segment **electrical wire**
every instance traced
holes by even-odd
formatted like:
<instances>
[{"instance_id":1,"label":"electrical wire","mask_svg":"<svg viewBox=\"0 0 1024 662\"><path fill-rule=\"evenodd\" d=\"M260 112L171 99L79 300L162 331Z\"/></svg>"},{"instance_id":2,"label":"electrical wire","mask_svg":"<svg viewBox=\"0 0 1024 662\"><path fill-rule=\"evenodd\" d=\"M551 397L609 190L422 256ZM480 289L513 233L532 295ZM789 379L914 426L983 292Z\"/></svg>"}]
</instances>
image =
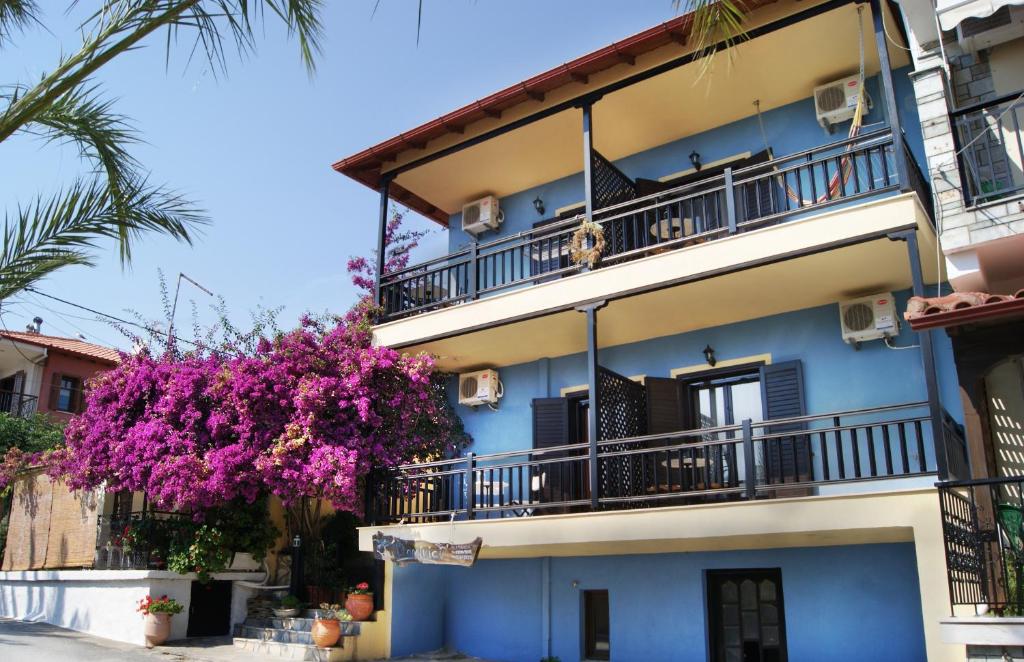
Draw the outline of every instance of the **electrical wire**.
<instances>
[{"instance_id":1,"label":"electrical wire","mask_svg":"<svg viewBox=\"0 0 1024 662\"><path fill-rule=\"evenodd\" d=\"M200 347L199 343L177 336L171 335L166 332L138 322L128 320L52 295L46 293L31 287L26 287L25 290L38 295L94 314L103 317L113 320L119 323L141 329L155 335L161 336L188 344L195 347Z\"/></svg>"},{"instance_id":2,"label":"electrical wire","mask_svg":"<svg viewBox=\"0 0 1024 662\"><path fill-rule=\"evenodd\" d=\"M15 350L28 362L35 366L38 359L33 359L29 357L22 352L17 342L13 339L8 338ZM8 327L3 317L4 312L0 311L0 324L7 333L12 333Z\"/></svg>"},{"instance_id":3,"label":"electrical wire","mask_svg":"<svg viewBox=\"0 0 1024 662\"><path fill-rule=\"evenodd\" d=\"M881 13L882 23L884 33L888 41L893 45L900 49L909 52L913 49L901 45L895 40L891 36L888 30L885 18L886 12L884 8L880 8Z\"/></svg>"},{"instance_id":4,"label":"electrical wire","mask_svg":"<svg viewBox=\"0 0 1024 662\"><path fill-rule=\"evenodd\" d=\"M80 333L83 339L89 336L92 336L113 348L114 344L109 342L107 338L102 338L97 334L90 332L79 326L61 312L44 304L36 298L37 300L32 302L31 305L36 306L57 316ZM79 316L72 316L81 319L89 319ZM73 334L66 334L70 337ZM91 321L96 321L93 317ZM59 327L54 326L60 330Z\"/></svg>"}]
</instances>

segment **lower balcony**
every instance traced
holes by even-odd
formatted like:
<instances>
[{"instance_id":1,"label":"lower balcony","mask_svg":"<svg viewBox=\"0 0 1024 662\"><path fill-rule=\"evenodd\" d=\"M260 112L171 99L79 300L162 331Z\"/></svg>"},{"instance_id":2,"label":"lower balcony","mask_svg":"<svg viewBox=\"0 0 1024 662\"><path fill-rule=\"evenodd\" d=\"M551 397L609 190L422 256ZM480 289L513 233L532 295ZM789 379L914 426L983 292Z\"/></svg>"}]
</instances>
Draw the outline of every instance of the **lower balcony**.
<instances>
[{"instance_id":1,"label":"lower balcony","mask_svg":"<svg viewBox=\"0 0 1024 662\"><path fill-rule=\"evenodd\" d=\"M939 487L949 591L953 614L942 621L943 638L946 642L982 646L1024 646L1024 516L1024 476L946 482Z\"/></svg>"},{"instance_id":2,"label":"lower balcony","mask_svg":"<svg viewBox=\"0 0 1024 662\"><path fill-rule=\"evenodd\" d=\"M367 516L372 525L537 517L560 514L697 505L870 491L870 487L857 488L854 483L926 477L937 473L936 447L946 447L946 465L966 465L966 447L960 427L944 414L940 445L936 443L926 403L913 403L763 421L744 420L741 424L601 441L593 447L585 443L464 457L399 467L373 475L368 488Z\"/></svg>"},{"instance_id":3,"label":"lower balcony","mask_svg":"<svg viewBox=\"0 0 1024 662\"><path fill-rule=\"evenodd\" d=\"M27 418L35 414L37 410L38 400L36 396L28 395L14 391L0 390L0 412L6 413L10 415Z\"/></svg>"}]
</instances>

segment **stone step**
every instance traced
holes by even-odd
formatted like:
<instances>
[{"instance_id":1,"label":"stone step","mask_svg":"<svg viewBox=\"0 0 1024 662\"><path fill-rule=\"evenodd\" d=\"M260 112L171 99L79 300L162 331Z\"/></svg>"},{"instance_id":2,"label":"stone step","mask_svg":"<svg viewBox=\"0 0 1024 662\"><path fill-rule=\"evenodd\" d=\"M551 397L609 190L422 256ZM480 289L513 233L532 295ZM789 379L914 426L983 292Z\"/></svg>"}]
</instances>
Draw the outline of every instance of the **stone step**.
<instances>
[{"instance_id":1,"label":"stone step","mask_svg":"<svg viewBox=\"0 0 1024 662\"><path fill-rule=\"evenodd\" d=\"M242 625L253 628L279 630L293 632L310 632L313 626L314 618L255 618L251 617L246 619ZM351 621L340 623L342 636L354 636L360 634L360 623Z\"/></svg>"},{"instance_id":2,"label":"stone step","mask_svg":"<svg viewBox=\"0 0 1024 662\"><path fill-rule=\"evenodd\" d=\"M261 641L269 641L287 643L313 644L311 632L309 631L279 629L267 627L259 627L248 625L241 625L236 628L236 637Z\"/></svg>"},{"instance_id":3,"label":"stone step","mask_svg":"<svg viewBox=\"0 0 1024 662\"><path fill-rule=\"evenodd\" d=\"M345 659L345 652L341 647L327 648L318 648L310 644L290 643L271 641L264 641L242 637L234 637L233 642L235 647L248 652L267 656L271 658L317 662L337 662Z\"/></svg>"},{"instance_id":4,"label":"stone step","mask_svg":"<svg viewBox=\"0 0 1024 662\"><path fill-rule=\"evenodd\" d=\"M284 630L301 631L310 631L314 622L313 618L296 617L294 618L268 618L248 617L243 624L255 627L272 628Z\"/></svg>"}]
</instances>

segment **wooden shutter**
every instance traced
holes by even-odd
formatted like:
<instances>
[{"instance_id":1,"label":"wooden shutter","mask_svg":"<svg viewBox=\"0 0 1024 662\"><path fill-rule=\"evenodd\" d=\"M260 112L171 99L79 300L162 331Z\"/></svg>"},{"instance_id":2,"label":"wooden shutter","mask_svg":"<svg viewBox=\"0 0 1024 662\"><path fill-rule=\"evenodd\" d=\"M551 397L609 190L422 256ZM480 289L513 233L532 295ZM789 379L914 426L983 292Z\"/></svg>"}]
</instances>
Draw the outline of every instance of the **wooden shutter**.
<instances>
[{"instance_id":1,"label":"wooden shutter","mask_svg":"<svg viewBox=\"0 0 1024 662\"><path fill-rule=\"evenodd\" d=\"M655 377L645 377L647 420L647 434L660 434L678 431L685 429L683 414L682 385L679 379Z\"/></svg>"},{"instance_id":2,"label":"wooden shutter","mask_svg":"<svg viewBox=\"0 0 1024 662\"><path fill-rule=\"evenodd\" d=\"M806 415L801 361L795 360L760 367L763 415L765 420L789 418ZM811 471L810 448L805 435L773 439L764 445L764 461L769 482L794 482L810 479ZM765 429L771 434L793 430L803 430L806 426L802 422L769 426Z\"/></svg>"},{"instance_id":3,"label":"wooden shutter","mask_svg":"<svg viewBox=\"0 0 1024 662\"><path fill-rule=\"evenodd\" d=\"M569 403L568 398L559 398L540 398L532 400L533 416L533 448L544 448L569 444Z\"/></svg>"},{"instance_id":4,"label":"wooden shutter","mask_svg":"<svg viewBox=\"0 0 1024 662\"><path fill-rule=\"evenodd\" d=\"M565 398L540 398L532 400L533 416L533 445L535 449L554 447L569 444L569 400ZM531 485L535 477L540 491L534 497L542 502L547 503L564 501L568 499L567 488L571 478L565 471L564 463L550 463L531 468ZM563 457L569 455L565 450L542 454L544 458ZM561 512L561 509L544 509L545 513Z\"/></svg>"},{"instance_id":5,"label":"wooden shutter","mask_svg":"<svg viewBox=\"0 0 1024 662\"><path fill-rule=\"evenodd\" d=\"M82 412L84 403L84 380L79 377L73 377L75 386L71 394L70 411L77 414Z\"/></svg>"},{"instance_id":6,"label":"wooden shutter","mask_svg":"<svg viewBox=\"0 0 1024 662\"><path fill-rule=\"evenodd\" d=\"M62 376L60 373L53 372L51 376L48 403L48 408L52 411L57 411L57 407L59 399L59 395Z\"/></svg>"}]
</instances>

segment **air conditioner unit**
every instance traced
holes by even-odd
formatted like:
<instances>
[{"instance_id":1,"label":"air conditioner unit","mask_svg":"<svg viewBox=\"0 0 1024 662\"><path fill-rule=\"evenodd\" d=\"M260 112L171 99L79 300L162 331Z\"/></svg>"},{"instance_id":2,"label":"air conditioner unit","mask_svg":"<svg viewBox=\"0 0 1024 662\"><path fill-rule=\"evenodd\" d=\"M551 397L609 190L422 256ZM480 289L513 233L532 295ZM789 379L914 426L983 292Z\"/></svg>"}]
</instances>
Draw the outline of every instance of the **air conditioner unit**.
<instances>
[{"instance_id":1,"label":"air conditioner unit","mask_svg":"<svg viewBox=\"0 0 1024 662\"><path fill-rule=\"evenodd\" d=\"M479 371L459 374L459 404L471 406L478 406L484 404L495 404L503 394L497 371L489 369Z\"/></svg>"},{"instance_id":2,"label":"air conditioner unit","mask_svg":"<svg viewBox=\"0 0 1024 662\"><path fill-rule=\"evenodd\" d=\"M834 125L853 118L857 107L860 84L859 75L854 75L823 85L814 88L814 99L817 119L820 125L831 133ZM871 98L867 95L865 114L871 107Z\"/></svg>"},{"instance_id":3,"label":"air conditioner unit","mask_svg":"<svg viewBox=\"0 0 1024 662\"><path fill-rule=\"evenodd\" d=\"M503 219L503 214L499 207L498 199L493 196L487 196L462 206L462 230L477 235L488 230L497 230Z\"/></svg>"},{"instance_id":4,"label":"air conditioner unit","mask_svg":"<svg viewBox=\"0 0 1024 662\"><path fill-rule=\"evenodd\" d=\"M847 301L839 303L840 318L843 340L848 343L858 345L860 342L895 336L899 333L894 300L891 293L881 293Z\"/></svg>"},{"instance_id":5,"label":"air conditioner unit","mask_svg":"<svg viewBox=\"0 0 1024 662\"><path fill-rule=\"evenodd\" d=\"M976 52L1024 36L1024 7L1006 5L985 18L967 18L957 25L957 37L960 47L971 52Z\"/></svg>"}]
</instances>

